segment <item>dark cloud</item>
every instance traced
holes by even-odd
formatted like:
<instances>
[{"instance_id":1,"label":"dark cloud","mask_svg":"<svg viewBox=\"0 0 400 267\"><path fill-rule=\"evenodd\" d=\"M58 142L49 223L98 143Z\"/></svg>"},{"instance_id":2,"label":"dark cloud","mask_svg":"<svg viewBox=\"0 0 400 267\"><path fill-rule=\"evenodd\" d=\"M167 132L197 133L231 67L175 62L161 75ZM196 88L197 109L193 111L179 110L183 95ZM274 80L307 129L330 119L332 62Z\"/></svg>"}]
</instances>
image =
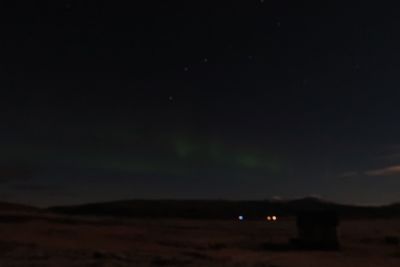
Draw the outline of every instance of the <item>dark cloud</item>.
<instances>
[{"instance_id":1,"label":"dark cloud","mask_svg":"<svg viewBox=\"0 0 400 267\"><path fill-rule=\"evenodd\" d=\"M385 168L370 170L363 173L368 176L389 176L400 175L400 165L395 165L393 166L385 167Z\"/></svg>"},{"instance_id":2,"label":"dark cloud","mask_svg":"<svg viewBox=\"0 0 400 267\"><path fill-rule=\"evenodd\" d=\"M386 167L373 169L372 169L360 172L358 171L350 171L342 173L337 177L344 178L349 178L358 177L361 175L372 177L379 176L393 176L400 175L400 165L394 165Z\"/></svg>"}]
</instances>

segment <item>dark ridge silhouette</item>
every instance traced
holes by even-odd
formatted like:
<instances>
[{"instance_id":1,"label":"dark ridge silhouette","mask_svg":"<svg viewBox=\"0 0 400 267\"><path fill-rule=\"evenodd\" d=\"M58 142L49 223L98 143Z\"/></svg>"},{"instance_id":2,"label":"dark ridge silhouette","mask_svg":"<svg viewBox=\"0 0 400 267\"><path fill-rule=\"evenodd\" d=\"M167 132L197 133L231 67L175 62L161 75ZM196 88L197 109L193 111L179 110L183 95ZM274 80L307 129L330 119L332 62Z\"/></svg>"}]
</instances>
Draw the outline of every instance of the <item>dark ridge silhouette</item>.
<instances>
[{"instance_id":1,"label":"dark ridge silhouette","mask_svg":"<svg viewBox=\"0 0 400 267\"><path fill-rule=\"evenodd\" d=\"M32 206L20 204L11 203L7 202L0 202L0 223L23 223L31 220L42 215L39 213L43 210L40 209Z\"/></svg>"},{"instance_id":2,"label":"dark ridge silhouette","mask_svg":"<svg viewBox=\"0 0 400 267\"><path fill-rule=\"evenodd\" d=\"M341 218L395 218L400 217L400 204L395 204L377 207L367 206L356 206L340 204L321 200L317 198L308 197L307 198L285 201L273 201L269 200L257 201L237 201L215 200L133 200L86 204L82 205L50 207L48 211L56 213L75 215L112 216L134 218L176 218L199 219L234 219L241 215L246 219L253 220L264 219L266 215L289 216L296 216L299 212L310 211L329 211L336 212Z\"/></svg>"},{"instance_id":3,"label":"dark ridge silhouette","mask_svg":"<svg viewBox=\"0 0 400 267\"><path fill-rule=\"evenodd\" d=\"M12 203L6 202L0 202L0 213L3 212L36 212L40 211L40 209L32 206L21 204Z\"/></svg>"}]
</instances>

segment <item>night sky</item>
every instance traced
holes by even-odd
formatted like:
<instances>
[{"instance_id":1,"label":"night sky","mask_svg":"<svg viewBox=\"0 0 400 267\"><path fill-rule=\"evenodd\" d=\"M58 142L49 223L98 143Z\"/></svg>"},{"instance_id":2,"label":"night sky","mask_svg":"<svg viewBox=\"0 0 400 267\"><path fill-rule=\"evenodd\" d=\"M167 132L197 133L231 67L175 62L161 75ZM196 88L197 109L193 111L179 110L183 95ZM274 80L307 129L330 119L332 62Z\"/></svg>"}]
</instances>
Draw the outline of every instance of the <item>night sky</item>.
<instances>
[{"instance_id":1,"label":"night sky","mask_svg":"<svg viewBox=\"0 0 400 267\"><path fill-rule=\"evenodd\" d=\"M201 1L78 1L55 0L51 1L5 1L0 8L0 200L32 204L41 206L126 199L270 199L315 196L344 203L379 204L400 201L400 20L397 7L365 1L338 2L334 1L209 0Z\"/></svg>"}]
</instances>

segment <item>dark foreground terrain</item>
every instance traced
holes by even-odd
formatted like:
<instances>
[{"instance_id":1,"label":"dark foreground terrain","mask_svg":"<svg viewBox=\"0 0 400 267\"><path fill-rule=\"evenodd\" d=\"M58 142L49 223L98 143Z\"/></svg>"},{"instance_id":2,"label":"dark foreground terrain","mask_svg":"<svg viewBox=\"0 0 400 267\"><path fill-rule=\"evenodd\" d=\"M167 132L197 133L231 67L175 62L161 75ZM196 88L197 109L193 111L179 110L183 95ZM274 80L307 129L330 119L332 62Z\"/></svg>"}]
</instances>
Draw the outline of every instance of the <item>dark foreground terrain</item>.
<instances>
[{"instance_id":1,"label":"dark foreground terrain","mask_svg":"<svg viewBox=\"0 0 400 267\"><path fill-rule=\"evenodd\" d=\"M75 217L45 213L28 213L20 211L16 213L3 212L0 217L0 266L66 266L70 267L77 266L243 266L296 267L307 266L324 267L334 266L369 267L400 266L400 219L370 219L342 221L340 229L341 251L302 251L291 248L286 244L290 238L296 236L296 228L293 218L284 218L275 222L259 221L159 219L126 219Z\"/></svg>"}]
</instances>

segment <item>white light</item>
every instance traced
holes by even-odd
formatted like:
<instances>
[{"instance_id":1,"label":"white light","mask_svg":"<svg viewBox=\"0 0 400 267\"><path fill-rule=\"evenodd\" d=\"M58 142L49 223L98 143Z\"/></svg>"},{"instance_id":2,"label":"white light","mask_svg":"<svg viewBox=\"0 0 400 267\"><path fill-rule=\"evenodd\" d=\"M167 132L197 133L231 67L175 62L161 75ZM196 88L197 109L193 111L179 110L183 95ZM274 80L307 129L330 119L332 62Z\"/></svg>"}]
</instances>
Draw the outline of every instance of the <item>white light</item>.
<instances>
[{"instance_id":1,"label":"white light","mask_svg":"<svg viewBox=\"0 0 400 267\"><path fill-rule=\"evenodd\" d=\"M239 217L238 215L238 218L240 221L244 220L244 216L240 215Z\"/></svg>"},{"instance_id":2,"label":"white light","mask_svg":"<svg viewBox=\"0 0 400 267\"><path fill-rule=\"evenodd\" d=\"M267 220L270 221L271 221L271 216L267 216Z\"/></svg>"},{"instance_id":3,"label":"white light","mask_svg":"<svg viewBox=\"0 0 400 267\"><path fill-rule=\"evenodd\" d=\"M275 221L277 220L277 217L276 216L272 216L272 220Z\"/></svg>"}]
</instances>

